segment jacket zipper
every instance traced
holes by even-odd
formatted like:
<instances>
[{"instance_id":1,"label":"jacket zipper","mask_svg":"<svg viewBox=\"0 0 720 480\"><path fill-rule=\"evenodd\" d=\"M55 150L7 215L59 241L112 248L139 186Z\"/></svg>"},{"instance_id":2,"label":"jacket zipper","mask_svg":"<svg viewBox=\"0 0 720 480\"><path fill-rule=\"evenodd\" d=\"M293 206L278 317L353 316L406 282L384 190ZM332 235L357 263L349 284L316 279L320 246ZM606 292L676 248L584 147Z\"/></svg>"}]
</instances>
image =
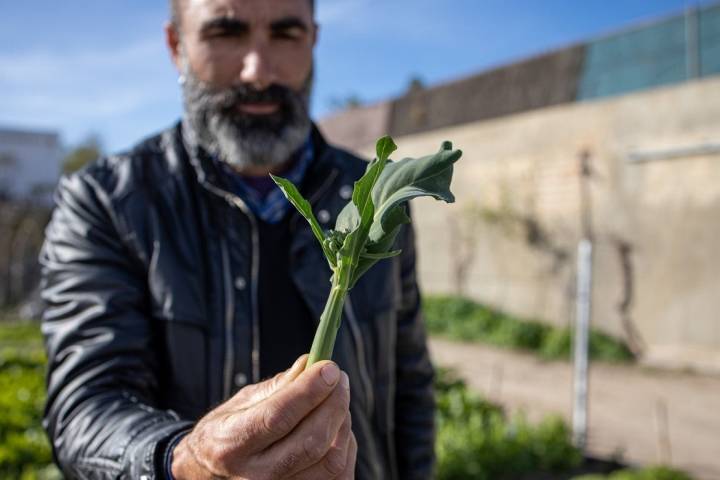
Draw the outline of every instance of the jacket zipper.
<instances>
[{"instance_id":1,"label":"jacket zipper","mask_svg":"<svg viewBox=\"0 0 720 480\"><path fill-rule=\"evenodd\" d=\"M240 198L219 189L211 185L207 185L208 189L223 198L231 204L236 206L249 218L251 225L252 248L251 285L252 331L252 350L251 354L252 372L252 384L260 381L259 348L260 341L259 332L259 315L257 286L259 271L259 236L256 218ZM234 349L234 310L235 306L228 248L226 237L223 237L221 244L222 251L226 302L225 334L224 391L226 399L230 395L232 387L232 377L235 356Z\"/></svg>"},{"instance_id":2,"label":"jacket zipper","mask_svg":"<svg viewBox=\"0 0 720 480\"><path fill-rule=\"evenodd\" d=\"M223 237L221 244L223 271L223 277L225 296L225 350L224 373L224 398L228 398L231 394L232 382L232 376L234 360L234 346L233 342L234 336L234 293L232 290L232 283L230 269L228 248L226 237Z\"/></svg>"},{"instance_id":3,"label":"jacket zipper","mask_svg":"<svg viewBox=\"0 0 720 480\"><path fill-rule=\"evenodd\" d=\"M372 390L372 386L366 361L367 360L361 334L354 311L349 292L345 300L344 308L357 354L360 375L363 387L366 393L366 400L368 407L368 412L371 417L374 409L374 395Z\"/></svg>"}]
</instances>

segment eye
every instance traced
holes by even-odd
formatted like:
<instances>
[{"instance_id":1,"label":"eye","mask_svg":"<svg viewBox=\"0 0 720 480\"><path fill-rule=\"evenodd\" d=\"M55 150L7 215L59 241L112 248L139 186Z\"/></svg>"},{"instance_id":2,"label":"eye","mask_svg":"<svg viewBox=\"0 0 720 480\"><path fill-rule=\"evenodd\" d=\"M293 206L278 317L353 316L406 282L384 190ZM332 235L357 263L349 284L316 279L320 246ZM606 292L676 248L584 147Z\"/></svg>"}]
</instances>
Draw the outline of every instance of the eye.
<instances>
[{"instance_id":1,"label":"eye","mask_svg":"<svg viewBox=\"0 0 720 480\"><path fill-rule=\"evenodd\" d=\"M202 37L206 39L213 39L236 38L247 35L248 31L248 27L246 23L232 19L224 18L220 18L218 19L214 19L208 22L202 27L201 32Z\"/></svg>"},{"instance_id":2,"label":"eye","mask_svg":"<svg viewBox=\"0 0 720 480\"><path fill-rule=\"evenodd\" d=\"M236 30L220 29L217 29L206 32L205 37L210 39L217 38L222 38L237 37L242 35L242 32Z\"/></svg>"},{"instance_id":3,"label":"eye","mask_svg":"<svg viewBox=\"0 0 720 480\"><path fill-rule=\"evenodd\" d=\"M291 27L275 30L273 33L273 38L284 40L300 40L303 36L305 32L302 28L296 27Z\"/></svg>"}]
</instances>

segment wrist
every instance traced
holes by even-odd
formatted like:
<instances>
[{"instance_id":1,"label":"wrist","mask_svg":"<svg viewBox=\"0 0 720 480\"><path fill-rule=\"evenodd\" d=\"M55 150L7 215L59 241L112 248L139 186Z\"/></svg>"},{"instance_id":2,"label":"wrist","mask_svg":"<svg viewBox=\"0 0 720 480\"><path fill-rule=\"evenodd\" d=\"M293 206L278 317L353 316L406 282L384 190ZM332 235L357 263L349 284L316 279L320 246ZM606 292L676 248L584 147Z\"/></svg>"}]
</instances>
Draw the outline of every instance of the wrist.
<instances>
[{"instance_id":1,"label":"wrist","mask_svg":"<svg viewBox=\"0 0 720 480\"><path fill-rule=\"evenodd\" d=\"M175 445L170 455L169 468L170 480L183 480L188 477L189 465L188 466L189 461L193 456L187 447L186 440L187 436L183 436Z\"/></svg>"},{"instance_id":2,"label":"wrist","mask_svg":"<svg viewBox=\"0 0 720 480\"><path fill-rule=\"evenodd\" d=\"M164 466L164 471L166 480L182 480L187 477L185 476L186 469L183 468L183 462L187 457L184 452L188 450L184 447L178 448L183 441L187 436L190 431L186 431L176 434L169 442L165 453Z\"/></svg>"}]
</instances>

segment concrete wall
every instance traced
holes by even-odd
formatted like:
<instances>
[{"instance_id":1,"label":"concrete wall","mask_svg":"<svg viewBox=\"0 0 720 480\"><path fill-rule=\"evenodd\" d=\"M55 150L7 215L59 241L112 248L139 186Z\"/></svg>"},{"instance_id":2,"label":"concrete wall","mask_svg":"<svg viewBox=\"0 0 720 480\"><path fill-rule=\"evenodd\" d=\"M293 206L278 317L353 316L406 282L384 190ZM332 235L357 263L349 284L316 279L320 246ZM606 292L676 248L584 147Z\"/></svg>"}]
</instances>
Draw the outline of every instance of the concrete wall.
<instances>
[{"instance_id":1,"label":"concrete wall","mask_svg":"<svg viewBox=\"0 0 720 480\"><path fill-rule=\"evenodd\" d=\"M596 327L627 338L644 352L645 360L657 364L720 368L720 151L720 77L598 101L568 104L395 139L401 149L395 157L424 155L437 149L443 140L450 140L466 153L455 171L454 190L459 201L451 207L426 199L414 203L415 222L419 233L420 276L425 292L459 291L510 312L559 324L572 322L574 307L575 248L581 234L580 152L588 151L591 167L589 194L596 241L593 322ZM369 144L359 150L369 153L373 150Z\"/></svg>"},{"instance_id":2,"label":"concrete wall","mask_svg":"<svg viewBox=\"0 0 720 480\"><path fill-rule=\"evenodd\" d=\"M361 150L365 145L369 145L387 133L391 104L387 102L367 106L362 106L339 112L332 116L323 119L318 122L318 126L322 133L328 138L334 139L334 144L352 150Z\"/></svg>"}]
</instances>

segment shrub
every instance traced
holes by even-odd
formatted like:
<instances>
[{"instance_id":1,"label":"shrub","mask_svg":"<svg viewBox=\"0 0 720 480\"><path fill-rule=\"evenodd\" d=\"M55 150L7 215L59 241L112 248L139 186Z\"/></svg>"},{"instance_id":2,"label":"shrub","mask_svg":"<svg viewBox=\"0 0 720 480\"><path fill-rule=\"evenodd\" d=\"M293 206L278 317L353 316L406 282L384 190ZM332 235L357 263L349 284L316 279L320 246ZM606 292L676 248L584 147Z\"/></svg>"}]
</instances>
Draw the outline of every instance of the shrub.
<instances>
[{"instance_id":1,"label":"shrub","mask_svg":"<svg viewBox=\"0 0 720 480\"><path fill-rule=\"evenodd\" d=\"M514 478L519 475L530 473L562 471L575 467L581 462L581 454L570 444L568 427L559 417L550 417L535 427L519 415L508 418L500 407L469 392L464 383L458 380L446 371L441 371L436 382L438 429L436 448L438 458L437 479L441 480Z\"/></svg>"},{"instance_id":2,"label":"shrub","mask_svg":"<svg viewBox=\"0 0 720 480\"><path fill-rule=\"evenodd\" d=\"M520 349L533 352L549 360L570 360L572 348L572 332L567 328L555 327L538 322L520 319L463 298L448 296L429 296L424 299L423 309L427 326L432 334L441 335L452 339L468 341L478 341L501 347ZM591 359L610 362L628 362L633 360L633 355L622 341L595 330L591 330L589 350Z\"/></svg>"}]
</instances>

